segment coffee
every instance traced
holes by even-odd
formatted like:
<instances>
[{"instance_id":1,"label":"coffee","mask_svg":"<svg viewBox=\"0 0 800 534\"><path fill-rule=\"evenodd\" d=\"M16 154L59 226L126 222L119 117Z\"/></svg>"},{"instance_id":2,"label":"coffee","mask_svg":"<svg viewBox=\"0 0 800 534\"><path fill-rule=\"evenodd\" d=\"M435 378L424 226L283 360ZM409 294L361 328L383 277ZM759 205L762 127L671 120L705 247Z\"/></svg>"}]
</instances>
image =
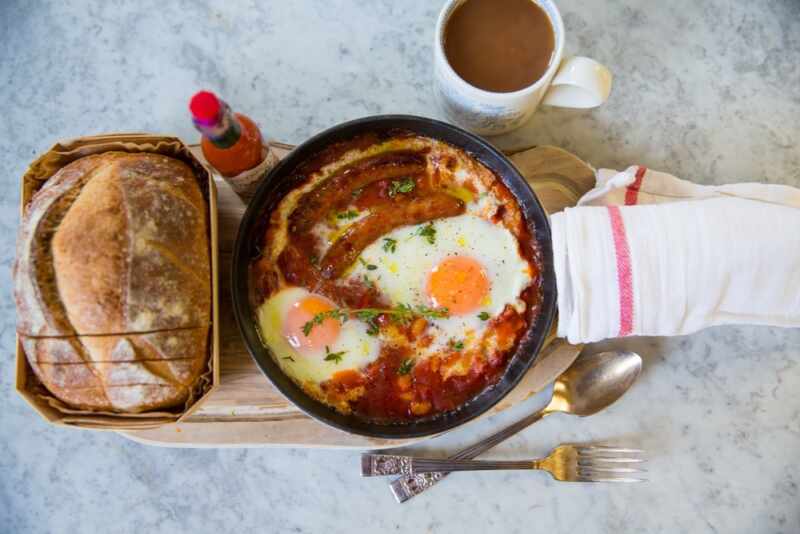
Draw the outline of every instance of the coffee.
<instances>
[{"instance_id":1,"label":"coffee","mask_svg":"<svg viewBox=\"0 0 800 534\"><path fill-rule=\"evenodd\" d=\"M547 14L533 0L468 0L454 10L447 22L444 33L444 49L448 62L459 76L473 86L492 92L513 92L531 85L544 75L550 64L555 46L554 32Z\"/></svg>"}]
</instances>

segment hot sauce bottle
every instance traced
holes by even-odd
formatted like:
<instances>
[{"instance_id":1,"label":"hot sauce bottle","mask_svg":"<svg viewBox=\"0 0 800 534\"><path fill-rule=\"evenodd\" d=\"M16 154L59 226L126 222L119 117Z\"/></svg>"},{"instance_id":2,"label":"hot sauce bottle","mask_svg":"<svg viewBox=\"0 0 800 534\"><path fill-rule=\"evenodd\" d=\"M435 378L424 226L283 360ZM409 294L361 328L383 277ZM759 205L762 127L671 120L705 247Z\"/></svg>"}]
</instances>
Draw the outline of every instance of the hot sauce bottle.
<instances>
[{"instance_id":1,"label":"hot sauce bottle","mask_svg":"<svg viewBox=\"0 0 800 534\"><path fill-rule=\"evenodd\" d=\"M193 96L189 106L194 125L202 133L201 146L205 158L228 182L237 194L244 197L251 196L260 180L277 162L277 157L269 150L269 146L264 142L260 130L253 120L240 113L234 113L226 103L209 91L200 91Z\"/></svg>"}]
</instances>

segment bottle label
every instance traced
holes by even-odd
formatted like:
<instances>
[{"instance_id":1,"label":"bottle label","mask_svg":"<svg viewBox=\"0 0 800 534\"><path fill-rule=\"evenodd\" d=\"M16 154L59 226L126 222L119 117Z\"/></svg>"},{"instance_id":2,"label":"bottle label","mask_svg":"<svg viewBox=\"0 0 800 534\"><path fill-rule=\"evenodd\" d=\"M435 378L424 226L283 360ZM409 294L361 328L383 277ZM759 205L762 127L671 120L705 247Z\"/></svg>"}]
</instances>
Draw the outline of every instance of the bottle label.
<instances>
[{"instance_id":1,"label":"bottle label","mask_svg":"<svg viewBox=\"0 0 800 534\"><path fill-rule=\"evenodd\" d=\"M262 152L263 158L261 163L253 168L231 177L224 177L233 190L242 198L247 199L252 197L263 178L278 164L279 160L275 154L266 144Z\"/></svg>"}]
</instances>

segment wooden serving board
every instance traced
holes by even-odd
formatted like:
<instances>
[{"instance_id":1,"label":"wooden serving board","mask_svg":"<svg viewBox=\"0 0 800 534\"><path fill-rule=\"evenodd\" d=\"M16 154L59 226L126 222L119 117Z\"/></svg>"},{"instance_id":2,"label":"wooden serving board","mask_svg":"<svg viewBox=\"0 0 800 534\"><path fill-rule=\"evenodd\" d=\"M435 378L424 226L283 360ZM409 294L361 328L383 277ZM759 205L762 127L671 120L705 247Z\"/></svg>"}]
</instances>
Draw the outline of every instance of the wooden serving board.
<instances>
[{"instance_id":1,"label":"wooden serving board","mask_svg":"<svg viewBox=\"0 0 800 534\"><path fill-rule=\"evenodd\" d=\"M220 289L220 384L197 410L181 423L169 424L154 429L120 432L126 437L145 444L180 447L243 447L278 446L369 449L406 445L418 440L386 440L348 434L318 422L305 415L279 393L261 372L247 351L238 331L232 311L229 282L232 251L240 219L245 209L244 203L220 177L216 177L218 194ZM555 147L541 146L513 154L511 158L532 186L549 214L572 205L594 185L594 172L587 164L568 152ZM536 365L528 372L519 385L494 408L491 413L513 406L541 390L550 383L574 361L581 349L551 336ZM272 143L272 148L279 157L284 157L293 147L279 143ZM196 154L202 159L199 148L192 147Z\"/></svg>"}]
</instances>

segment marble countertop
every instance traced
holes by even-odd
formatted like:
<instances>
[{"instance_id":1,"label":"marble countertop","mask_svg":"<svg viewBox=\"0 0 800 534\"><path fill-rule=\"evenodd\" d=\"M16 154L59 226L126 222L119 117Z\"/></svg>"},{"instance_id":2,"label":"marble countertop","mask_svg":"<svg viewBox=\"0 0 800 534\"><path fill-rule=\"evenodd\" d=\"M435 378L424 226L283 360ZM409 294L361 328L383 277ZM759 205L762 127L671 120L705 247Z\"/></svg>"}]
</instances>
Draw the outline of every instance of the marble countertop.
<instances>
[{"instance_id":1,"label":"marble countertop","mask_svg":"<svg viewBox=\"0 0 800 534\"><path fill-rule=\"evenodd\" d=\"M0 84L4 130L0 164L0 344L0 532L397 532L700 532L795 533L800 531L800 330L746 327L714 328L689 337L665 339L647 338L603 343L603 347L634 347L646 360L644 375L624 399L601 415L581 420L556 415L497 448L496 458L523 458L543 454L558 442L612 439L642 443L651 453L649 484L636 485L558 484L538 472L455 475L424 496L402 506L395 503L382 479L359 479L356 451L263 449L207 450L152 448L112 434L56 428L45 423L13 392L14 308L9 280L18 218L18 179L33 157L60 139L108 131L154 131L197 139L186 112L186 99L200 86L216 90L237 108L256 118L270 137L294 143L343 120L391 111L439 117L431 99L431 45L434 22L442 1L246 1L34 2L7 0L0 3ZM640 2L559 0L567 31L567 49L597 58L615 73L615 86L607 106L593 112L541 110L525 129L495 141L506 148L548 143L567 148L597 166L619 168L639 163L703 183L760 181L800 186L800 5L796 0ZM514 411L462 429L426 446L439 451L472 440L541 402L538 397Z\"/></svg>"}]
</instances>

